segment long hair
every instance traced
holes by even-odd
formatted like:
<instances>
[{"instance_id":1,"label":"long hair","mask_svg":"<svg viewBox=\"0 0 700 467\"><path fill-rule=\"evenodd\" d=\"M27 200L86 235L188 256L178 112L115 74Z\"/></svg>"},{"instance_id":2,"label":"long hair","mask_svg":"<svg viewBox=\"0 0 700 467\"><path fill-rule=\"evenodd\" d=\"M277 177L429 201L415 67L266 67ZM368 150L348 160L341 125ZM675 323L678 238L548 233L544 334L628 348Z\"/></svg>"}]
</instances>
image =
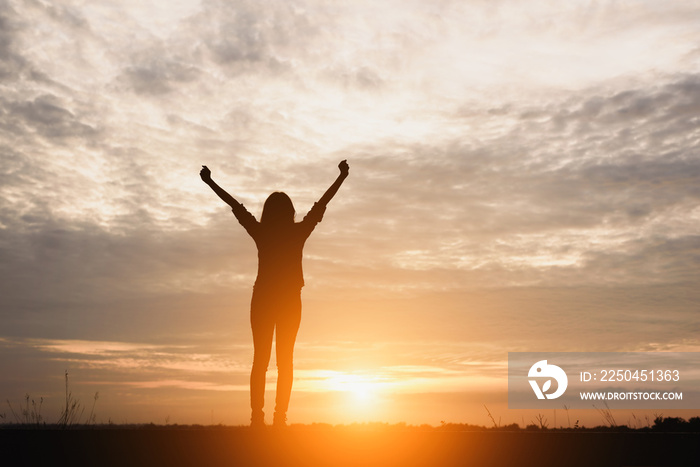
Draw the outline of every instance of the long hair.
<instances>
[{"instance_id":1,"label":"long hair","mask_svg":"<svg viewBox=\"0 0 700 467\"><path fill-rule=\"evenodd\" d=\"M274 192L265 201L261 217L261 224L274 224L281 225L294 223L295 211L293 204L288 195L282 192Z\"/></svg>"}]
</instances>

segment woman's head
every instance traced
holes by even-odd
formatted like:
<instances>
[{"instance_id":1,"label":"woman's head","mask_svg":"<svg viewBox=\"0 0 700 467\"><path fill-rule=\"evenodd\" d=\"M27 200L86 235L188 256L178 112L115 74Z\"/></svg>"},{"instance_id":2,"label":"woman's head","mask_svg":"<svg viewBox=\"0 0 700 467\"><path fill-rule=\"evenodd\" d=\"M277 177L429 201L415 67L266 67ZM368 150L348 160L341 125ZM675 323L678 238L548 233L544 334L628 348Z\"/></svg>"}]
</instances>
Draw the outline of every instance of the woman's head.
<instances>
[{"instance_id":1,"label":"woman's head","mask_svg":"<svg viewBox=\"0 0 700 467\"><path fill-rule=\"evenodd\" d=\"M265 201L261 218L261 223L266 224L285 224L294 222L295 210L292 202L288 195L282 192L274 192Z\"/></svg>"}]
</instances>

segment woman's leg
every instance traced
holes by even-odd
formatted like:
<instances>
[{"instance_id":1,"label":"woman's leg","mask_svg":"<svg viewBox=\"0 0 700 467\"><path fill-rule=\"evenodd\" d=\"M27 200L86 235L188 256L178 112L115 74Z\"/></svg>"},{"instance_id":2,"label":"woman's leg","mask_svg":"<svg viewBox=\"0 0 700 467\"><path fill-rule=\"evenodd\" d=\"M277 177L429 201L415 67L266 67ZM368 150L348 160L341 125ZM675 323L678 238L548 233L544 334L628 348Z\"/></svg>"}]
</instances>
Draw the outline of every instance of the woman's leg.
<instances>
[{"instance_id":1,"label":"woman's leg","mask_svg":"<svg viewBox=\"0 0 700 467\"><path fill-rule=\"evenodd\" d=\"M301 319L301 302L300 291L295 291L284 297L284 303L280 306L276 327L276 355L278 371L278 376L276 394L276 402L274 420L276 424L284 424L289 403L293 381L293 354L295 342Z\"/></svg>"},{"instance_id":2,"label":"woman's leg","mask_svg":"<svg viewBox=\"0 0 700 467\"><path fill-rule=\"evenodd\" d=\"M254 289L251 301L251 324L254 347L254 356L250 379L250 391L252 415L251 419L252 425L260 425L264 423L264 411L263 413L266 376L270 358L274 328L274 308L270 302L271 296L258 289Z\"/></svg>"}]
</instances>

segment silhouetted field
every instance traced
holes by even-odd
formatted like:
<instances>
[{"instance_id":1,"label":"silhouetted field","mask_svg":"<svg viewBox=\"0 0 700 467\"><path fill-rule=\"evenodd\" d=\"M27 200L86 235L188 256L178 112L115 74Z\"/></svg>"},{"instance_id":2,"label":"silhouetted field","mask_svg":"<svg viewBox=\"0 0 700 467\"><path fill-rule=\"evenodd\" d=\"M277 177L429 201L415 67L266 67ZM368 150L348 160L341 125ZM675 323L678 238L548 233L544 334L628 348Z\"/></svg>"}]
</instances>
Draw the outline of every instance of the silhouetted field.
<instances>
[{"instance_id":1,"label":"silhouetted field","mask_svg":"<svg viewBox=\"0 0 700 467\"><path fill-rule=\"evenodd\" d=\"M340 426L316 425L294 425L283 430L253 431L247 427L148 426L112 426L63 429L47 427L41 429L6 426L0 429L0 451L4 453L3 465L30 466L52 465L93 466L396 466L700 466L700 433L657 432L640 430L581 430L541 431L469 430L377 425Z\"/></svg>"}]
</instances>

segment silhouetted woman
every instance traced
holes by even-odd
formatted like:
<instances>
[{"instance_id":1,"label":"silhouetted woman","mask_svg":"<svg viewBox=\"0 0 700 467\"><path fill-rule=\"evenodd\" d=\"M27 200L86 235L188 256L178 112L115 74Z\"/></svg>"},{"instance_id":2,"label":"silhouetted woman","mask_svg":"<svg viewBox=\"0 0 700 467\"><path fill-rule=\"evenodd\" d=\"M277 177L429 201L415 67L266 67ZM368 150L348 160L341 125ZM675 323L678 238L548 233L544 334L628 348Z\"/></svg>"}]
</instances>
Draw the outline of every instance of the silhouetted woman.
<instances>
[{"instance_id":1,"label":"silhouetted woman","mask_svg":"<svg viewBox=\"0 0 700 467\"><path fill-rule=\"evenodd\" d=\"M272 193L265 202L260 222L242 205L212 180L210 170L204 165L200 172L200 176L224 202L231 206L233 213L255 242L258 250L258 270L251 301L251 323L254 345L254 357L250 380L251 402L251 426L264 426L264 400L266 373L270 358L273 334L276 329L276 351L278 374L275 411L273 421L274 426L285 426L293 378L293 350L301 318L301 289L304 284L302 268L302 251L306 240L322 218L328 203L334 196L349 173L349 166L345 160L339 163L340 175L300 223L294 223L295 212L291 199L283 192Z\"/></svg>"}]
</instances>

